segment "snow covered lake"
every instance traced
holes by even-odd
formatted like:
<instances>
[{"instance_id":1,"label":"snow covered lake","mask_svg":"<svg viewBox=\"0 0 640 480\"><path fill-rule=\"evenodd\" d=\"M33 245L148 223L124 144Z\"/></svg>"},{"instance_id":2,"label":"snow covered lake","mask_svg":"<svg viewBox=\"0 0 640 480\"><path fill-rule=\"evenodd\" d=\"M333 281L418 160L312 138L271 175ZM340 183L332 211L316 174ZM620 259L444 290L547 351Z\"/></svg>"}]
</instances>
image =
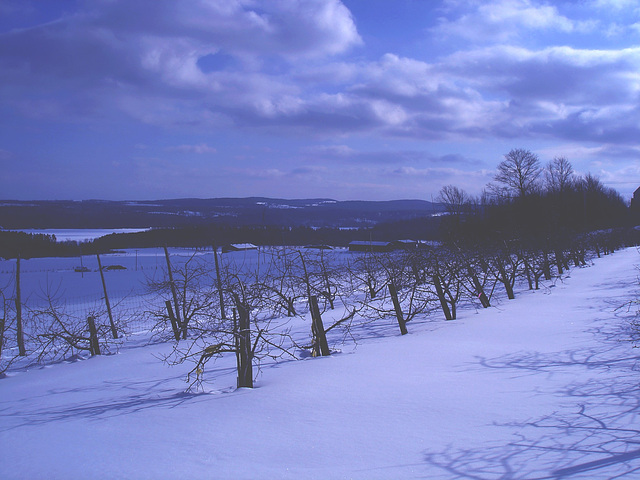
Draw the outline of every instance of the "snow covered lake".
<instances>
[{"instance_id":1,"label":"snow covered lake","mask_svg":"<svg viewBox=\"0 0 640 480\"><path fill-rule=\"evenodd\" d=\"M576 269L536 291L518 290L516 300L502 300L487 310L462 309L456 321L416 318L409 323L409 335L400 336L396 325L382 326L353 342L332 343L333 356L264 364L253 389L235 389L234 355L225 356L208 370L205 393L186 394L184 379L190 365L167 367L157 357L171 350L171 344L149 344L144 334L128 341L118 354L40 367L16 366L0 384L0 479L212 479L455 479L498 480L640 478L640 394L638 388L638 354L630 340L629 322L636 312L621 306L638 295L638 250L630 248L596 260L592 266Z\"/></svg>"}]
</instances>

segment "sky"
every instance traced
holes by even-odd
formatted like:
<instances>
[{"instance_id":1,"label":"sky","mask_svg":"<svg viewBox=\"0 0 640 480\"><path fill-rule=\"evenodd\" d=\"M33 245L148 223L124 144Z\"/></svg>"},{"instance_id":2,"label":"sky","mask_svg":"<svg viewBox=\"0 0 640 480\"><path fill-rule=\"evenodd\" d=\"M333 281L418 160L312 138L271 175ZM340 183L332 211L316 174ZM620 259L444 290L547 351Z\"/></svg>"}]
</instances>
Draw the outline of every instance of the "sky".
<instances>
[{"instance_id":1,"label":"sky","mask_svg":"<svg viewBox=\"0 0 640 480\"><path fill-rule=\"evenodd\" d=\"M452 184L476 196L491 181L498 163L509 150L520 147L536 153L544 165L558 155L568 158L578 174L592 173L627 198L640 186L640 6L636 0L394 0L0 0L0 199L31 200L72 199L141 200L190 197L223 197L330 198L342 200L434 199L443 186Z\"/></svg>"}]
</instances>

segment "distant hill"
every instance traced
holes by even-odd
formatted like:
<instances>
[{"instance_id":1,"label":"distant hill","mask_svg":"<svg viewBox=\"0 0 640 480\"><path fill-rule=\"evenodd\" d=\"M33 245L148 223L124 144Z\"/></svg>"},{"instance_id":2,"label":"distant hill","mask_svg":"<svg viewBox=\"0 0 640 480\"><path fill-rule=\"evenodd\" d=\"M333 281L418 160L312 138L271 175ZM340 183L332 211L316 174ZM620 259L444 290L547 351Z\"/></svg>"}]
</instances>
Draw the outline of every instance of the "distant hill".
<instances>
[{"instance_id":1,"label":"distant hill","mask_svg":"<svg viewBox=\"0 0 640 480\"><path fill-rule=\"evenodd\" d=\"M326 198L289 200L258 197L243 198L223 198L201 199L192 198L146 201L109 201L97 200L75 201L22 201L0 200L0 227L8 229L59 228L125 228L193 226L212 224L221 224L233 226L260 225L356 228L372 226L383 222L408 220L430 216L443 211L442 205L420 200L368 201L338 201Z\"/></svg>"}]
</instances>

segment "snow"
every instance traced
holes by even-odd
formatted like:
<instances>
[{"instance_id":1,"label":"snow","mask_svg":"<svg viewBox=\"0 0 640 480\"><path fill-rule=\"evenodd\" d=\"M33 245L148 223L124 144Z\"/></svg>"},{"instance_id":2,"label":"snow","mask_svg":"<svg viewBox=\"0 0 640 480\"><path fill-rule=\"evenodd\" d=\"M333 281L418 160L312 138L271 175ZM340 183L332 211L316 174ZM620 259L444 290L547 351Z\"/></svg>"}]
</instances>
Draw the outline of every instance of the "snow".
<instances>
[{"instance_id":1,"label":"snow","mask_svg":"<svg viewBox=\"0 0 640 480\"><path fill-rule=\"evenodd\" d=\"M266 478L379 479L418 478L441 479L599 479L640 477L638 355L630 341L629 320L635 312L620 307L637 296L639 252L632 248L595 260L593 266L573 269L567 277L546 283L540 291L519 291L515 300L503 300L487 310L461 309L458 321L415 319L408 323L409 335L401 336L391 320L359 335L357 343L332 344L338 350L330 357L285 361L263 365L254 389L235 389L234 356L226 356L208 369L206 393L185 394L184 376L190 366L167 367L156 357L170 352L171 344L149 344L144 334L129 340L118 354L27 369L15 368L0 383L0 479L110 479L255 479Z\"/></svg>"}]
</instances>

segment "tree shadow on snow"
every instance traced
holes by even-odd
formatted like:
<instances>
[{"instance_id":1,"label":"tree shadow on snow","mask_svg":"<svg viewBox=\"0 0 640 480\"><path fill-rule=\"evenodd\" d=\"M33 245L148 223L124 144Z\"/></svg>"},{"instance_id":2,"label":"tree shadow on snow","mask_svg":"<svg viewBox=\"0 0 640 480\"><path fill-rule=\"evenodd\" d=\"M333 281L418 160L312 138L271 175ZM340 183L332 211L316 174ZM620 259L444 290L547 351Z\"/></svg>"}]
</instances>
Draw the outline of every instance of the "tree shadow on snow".
<instances>
[{"instance_id":1,"label":"tree shadow on snow","mask_svg":"<svg viewBox=\"0 0 640 480\"><path fill-rule=\"evenodd\" d=\"M68 389L53 389L47 392L47 396L54 395L61 395L61 401L59 405L43 407L39 406L37 398L25 399L25 401L12 403L9 407L0 409L0 420L4 417L7 421L2 421L0 433L25 426L31 426L82 418L97 419L104 419L124 415L128 415L151 409L174 409L204 401L211 401L217 397L210 392L198 393L176 392L175 386L167 379L133 382L129 380L104 382L94 387L80 387ZM84 398L76 401L75 394L80 395ZM229 389L215 393L230 393ZM237 395L243 392L237 391Z\"/></svg>"},{"instance_id":2,"label":"tree shadow on snow","mask_svg":"<svg viewBox=\"0 0 640 480\"><path fill-rule=\"evenodd\" d=\"M479 368L503 369L518 375L547 375L555 373L575 373L589 380L571 383L558 391L547 394L561 397L560 410L541 418L495 425L513 432L511 441L506 444L487 444L484 448L470 449L450 447L438 452L425 452L424 457L426 464L441 471L445 478L483 480L601 479L640 478L640 356L633 355L630 347L622 342L625 333L623 327L607 327L593 330L599 342L593 347L549 354L525 352L493 359L479 358Z\"/></svg>"}]
</instances>

